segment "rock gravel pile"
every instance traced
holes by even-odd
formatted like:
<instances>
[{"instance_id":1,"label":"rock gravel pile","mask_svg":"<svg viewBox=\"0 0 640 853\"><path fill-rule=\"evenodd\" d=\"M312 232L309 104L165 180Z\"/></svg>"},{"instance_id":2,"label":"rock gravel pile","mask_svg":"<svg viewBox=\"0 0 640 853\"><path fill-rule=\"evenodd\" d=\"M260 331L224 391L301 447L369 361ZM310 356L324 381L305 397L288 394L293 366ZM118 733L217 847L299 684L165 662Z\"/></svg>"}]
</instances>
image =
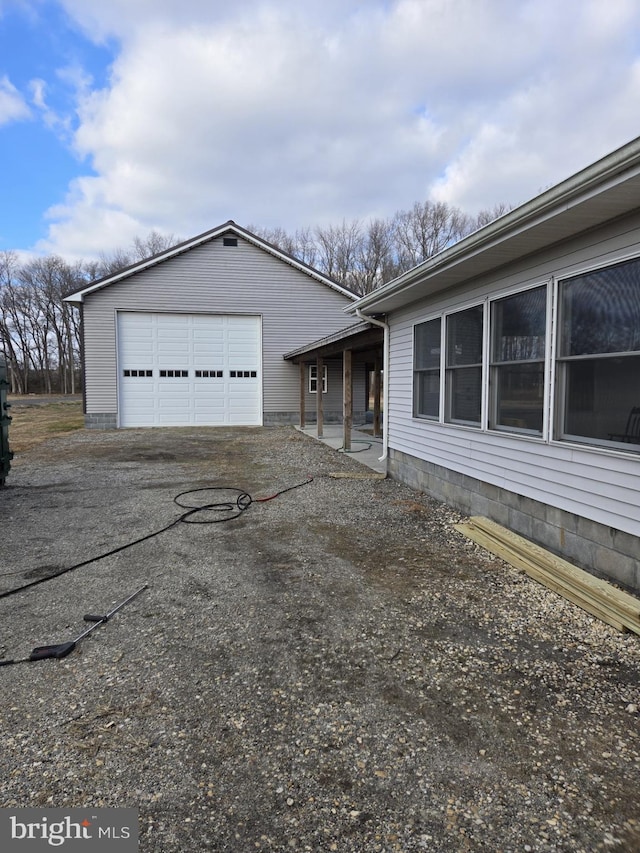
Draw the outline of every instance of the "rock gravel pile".
<instances>
[{"instance_id":1,"label":"rock gravel pile","mask_svg":"<svg viewBox=\"0 0 640 853\"><path fill-rule=\"evenodd\" d=\"M179 492L213 486L246 490L255 500L238 518L222 523L180 523L135 546L0 601L0 658L22 658L36 645L70 639L85 628L83 613L105 611L146 582L150 587L63 659L0 667L0 806L125 806L138 808L142 853L214 851L491 851L640 851L640 637L617 633L466 540L452 528L459 514L391 480L332 478L331 473L363 472L358 463L289 428L86 431L49 442L15 459L7 487L0 492L0 592L27 583L166 527L184 511L172 501ZM314 481L266 502L256 501L309 478ZM226 513L220 509L190 520L221 522ZM221 490L214 499L234 501L236 493ZM203 492L186 501L210 501L213 493Z\"/></svg>"}]
</instances>

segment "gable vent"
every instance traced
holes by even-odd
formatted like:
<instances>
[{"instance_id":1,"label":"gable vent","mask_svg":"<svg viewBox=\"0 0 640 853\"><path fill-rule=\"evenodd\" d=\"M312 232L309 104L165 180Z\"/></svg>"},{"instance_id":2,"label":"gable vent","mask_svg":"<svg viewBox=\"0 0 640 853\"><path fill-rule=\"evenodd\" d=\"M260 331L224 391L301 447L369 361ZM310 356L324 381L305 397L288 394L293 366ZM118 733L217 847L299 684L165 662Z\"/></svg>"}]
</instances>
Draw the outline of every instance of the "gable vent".
<instances>
[{"instance_id":1,"label":"gable vent","mask_svg":"<svg viewBox=\"0 0 640 853\"><path fill-rule=\"evenodd\" d=\"M238 243L238 242L237 238L233 237L223 237L223 246L228 247L237 247Z\"/></svg>"}]
</instances>

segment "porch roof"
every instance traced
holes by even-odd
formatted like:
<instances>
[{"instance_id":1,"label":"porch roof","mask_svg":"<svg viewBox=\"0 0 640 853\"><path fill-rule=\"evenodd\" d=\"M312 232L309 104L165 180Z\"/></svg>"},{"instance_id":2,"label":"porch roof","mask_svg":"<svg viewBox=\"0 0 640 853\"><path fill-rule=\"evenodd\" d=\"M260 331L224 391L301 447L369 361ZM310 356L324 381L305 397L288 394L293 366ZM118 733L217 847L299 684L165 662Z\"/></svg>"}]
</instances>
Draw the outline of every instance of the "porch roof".
<instances>
[{"instance_id":1,"label":"porch roof","mask_svg":"<svg viewBox=\"0 0 640 853\"><path fill-rule=\"evenodd\" d=\"M383 342L383 329L368 322L360 322L285 354L282 358L297 363L314 361L318 358L327 358L340 356L346 348L354 352L361 352L381 347Z\"/></svg>"}]
</instances>

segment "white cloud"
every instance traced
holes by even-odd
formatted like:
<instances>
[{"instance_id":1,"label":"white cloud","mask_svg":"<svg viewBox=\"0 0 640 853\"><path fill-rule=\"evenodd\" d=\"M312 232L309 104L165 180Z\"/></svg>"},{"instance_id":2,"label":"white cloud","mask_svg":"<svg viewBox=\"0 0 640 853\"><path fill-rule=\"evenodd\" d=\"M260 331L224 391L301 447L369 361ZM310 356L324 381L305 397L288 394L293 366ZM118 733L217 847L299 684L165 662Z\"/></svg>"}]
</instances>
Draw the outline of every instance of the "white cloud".
<instances>
[{"instance_id":1,"label":"white cloud","mask_svg":"<svg viewBox=\"0 0 640 853\"><path fill-rule=\"evenodd\" d=\"M640 133L638 126L640 83L637 49L632 36L640 27L640 11L632 0L614 0L603 15L601 0L524 0L516 4L502 0L307 0L251 0L235 4L197 0L63 0L66 9L93 40L116 39L121 45L106 89L92 91L86 79L78 89L79 125L73 141L77 152L91 163L92 171L75 181L65 202L50 211L51 228L42 249L82 255L123 245L152 228L187 236L231 218L243 224L282 225L288 228L337 222L353 217L387 216L431 195L473 211L501 202L518 203Z\"/></svg>"},{"instance_id":2,"label":"white cloud","mask_svg":"<svg viewBox=\"0 0 640 853\"><path fill-rule=\"evenodd\" d=\"M69 115L60 114L49 105L47 101L47 91L48 85L45 80L38 78L34 78L29 84L33 104L39 112L46 127L53 132L64 141L68 141L73 137L72 120Z\"/></svg>"},{"instance_id":3,"label":"white cloud","mask_svg":"<svg viewBox=\"0 0 640 853\"><path fill-rule=\"evenodd\" d=\"M5 75L0 78L0 126L13 122L27 119L31 117L31 113L27 103L21 94Z\"/></svg>"}]
</instances>

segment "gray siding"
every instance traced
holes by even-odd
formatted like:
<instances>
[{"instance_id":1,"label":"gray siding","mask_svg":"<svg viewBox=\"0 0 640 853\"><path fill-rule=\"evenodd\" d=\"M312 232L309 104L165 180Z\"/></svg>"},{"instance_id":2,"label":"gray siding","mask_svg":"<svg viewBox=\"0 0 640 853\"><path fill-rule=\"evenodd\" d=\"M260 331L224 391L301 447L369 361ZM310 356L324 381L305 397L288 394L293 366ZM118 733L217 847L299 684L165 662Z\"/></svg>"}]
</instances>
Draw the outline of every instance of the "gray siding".
<instances>
[{"instance_id":1,"label":"gray siding","mask_svg":"<svg viewBox=\"0 0 640 853\"><path fill-rule=\"evenodd\" d=\"M389 445L406 459L411 457L577 516L634 536L640 536L640 459L637 455L553 440L550 425L541 439L432 422L412 417L413 325L441 311L462 307L488 296L577 273L587 268L606 265L640 253L640 214L614 223L503 270L500 274L481 278L452 293L415 304L390 316Z\"/></svg>"},{"instance_id":2,"label":"gray siding","mask_svg":"<svg viewBox=\"0 0 640 853\"><path fill-rule=\"evenodd\" d=\"M342 383L343 369L342 360L329 360L325 362L328 368L327 379L327 392L323 397L323 410L324 418L327 423L341 423L343 419L343 402ZM366 409L366 376L365 365L354 360L352 376L353 414L355 422L363 420ZM316 420L317 404L317 398L315 393L309 393L308 366L306 366L306 385L305 404L306 422L312 423ZM299 365L295 365L296 374L299 370Z\"/></svg>"},{"instance_id":3,"label":"gray siding","mask_svg":"<svg viewBox=\"0 0 640 853\"><path fill-rule=\"evenodd\" d=\"M343 329L352 322L342 311L350 302L348 297L239 237L237 247L225 247L220 237L187 252L88 295L84 304L86 391L87 415L117 413L116 314L117 310L128 310L231 314L260 314L262 319L263 371L263 409L266 423L272 413L275 419L283 419L283 413L296 414L299 404L298 366L283 360L282 355L318 338Z\"/></svg>"}]
</instances>

